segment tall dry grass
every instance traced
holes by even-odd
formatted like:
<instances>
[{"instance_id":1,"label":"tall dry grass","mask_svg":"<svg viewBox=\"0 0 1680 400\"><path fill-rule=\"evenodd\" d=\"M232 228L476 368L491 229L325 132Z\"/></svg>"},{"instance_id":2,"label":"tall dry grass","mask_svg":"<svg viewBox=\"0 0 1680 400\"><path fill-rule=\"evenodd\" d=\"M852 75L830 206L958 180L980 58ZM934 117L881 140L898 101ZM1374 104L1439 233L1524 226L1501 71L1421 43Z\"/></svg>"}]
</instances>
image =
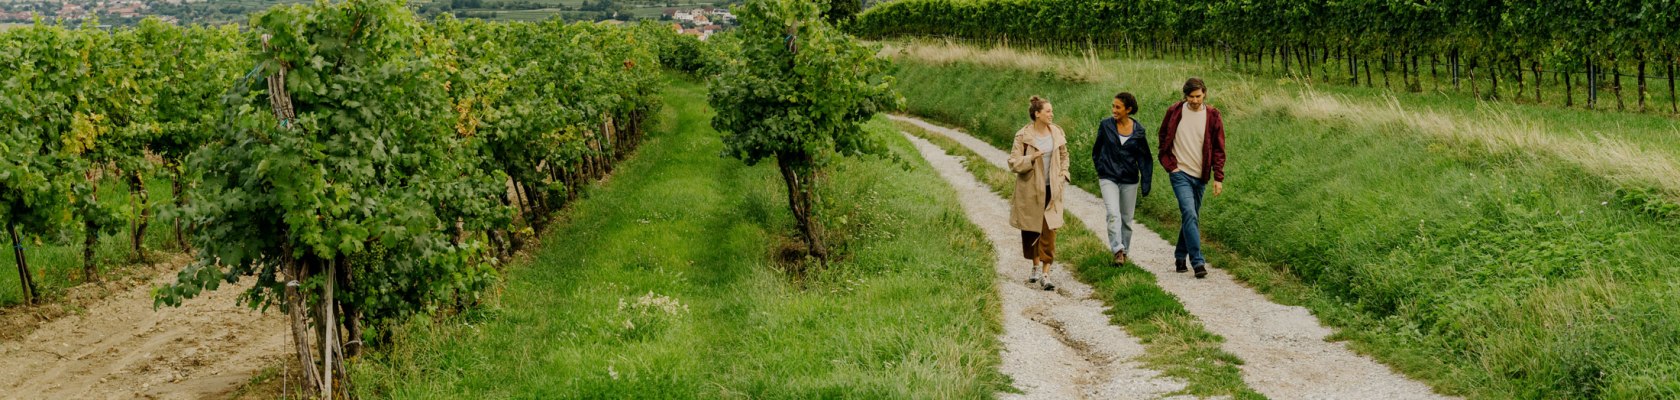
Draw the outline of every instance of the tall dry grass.
<instances>
[{"instance_id":1,"label":"tall dry grass","mask_svg":"<svg viewBox=\"0 0 1680 400\"><path fill-rule=\"evenodd\" d=\"M886 57L911 60L938 65L946 65L954 63L968 63L1032 73L1048 73L1060 79L1078 83L1093 83L1114 81L1115 71L1103 62L1094 49L1084 49L1079 57L1067 57L1010 48L1006 41L985 49L945 40L923 39L910 41L885 43L879 55Z\"/></svg>"},{"instance_id":2,"label":"tall dry grass","mask_svg":"<svg viewBox=\"0 0 1680 400\"><path fill-rule=\"evenodd\" d=\"M1656 188L1665 192L1672 199L1680 199L1680 163L1665 153L1642 148L1635 144L1599 133L1576 132L1560 133L1543 121L1515 117L1512 113L1490 104L1469 115L1408 106L1395 96L1386 94L1378 102L1359 101L1309 88L1291 92L1276 92L1259 95L1255 103L1259 108L1283 110L1293 117L1322 122L1339 121L1363 128L1398 126L1409 132L1421 133L1456 143L1477 146L1491 153L1538 153L1568 162L1588 172L1625 186Z\"/></svg>"}]
</instances>

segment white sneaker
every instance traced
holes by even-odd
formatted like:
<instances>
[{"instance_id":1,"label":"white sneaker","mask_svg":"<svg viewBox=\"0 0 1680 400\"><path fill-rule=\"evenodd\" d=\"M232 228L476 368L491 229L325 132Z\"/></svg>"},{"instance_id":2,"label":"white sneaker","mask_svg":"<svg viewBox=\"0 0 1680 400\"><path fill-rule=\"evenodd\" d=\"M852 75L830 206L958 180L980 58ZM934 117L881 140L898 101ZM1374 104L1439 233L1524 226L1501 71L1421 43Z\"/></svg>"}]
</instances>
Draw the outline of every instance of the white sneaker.
<instances>
[{"instance_id":1,"label":"white sneaker","mask_svg":"<svg viewBox=\"0 0 1680 400\"><path fill-rule=\"evenodd\" d=\"M1041 278L1041 270L1035 266L1032 271L1031 277L1029 278L1028 283L1037 283Z\"/></svg>"},{"instance_id":2,"label":"white sneaker","mask_svg":"<svg viewBox=\"0 0 1680 400\"><path fill-rule=\"evenodd\" d=\"M1040 282L1042 289L1046 291L1050 291L1054 290L1055 286L1051 283L1050 283L1046 275Z\"/></svg>"}]
</instances>

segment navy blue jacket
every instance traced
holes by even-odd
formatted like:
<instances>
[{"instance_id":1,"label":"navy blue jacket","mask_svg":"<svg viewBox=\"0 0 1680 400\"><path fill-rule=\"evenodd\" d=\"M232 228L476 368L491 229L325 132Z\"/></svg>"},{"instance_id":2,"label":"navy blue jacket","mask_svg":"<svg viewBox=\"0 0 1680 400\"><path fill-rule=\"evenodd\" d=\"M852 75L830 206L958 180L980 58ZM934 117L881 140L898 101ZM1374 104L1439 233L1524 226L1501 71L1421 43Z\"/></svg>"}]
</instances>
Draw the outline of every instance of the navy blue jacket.
<instances>
[{"instance_id":1,"label":"navy blue jacket","mask_svg":"<svg viewBox=\"0 0 1680 400\"><path fill-rule=\"evenodd\" d=\"M1092 156L1092 160L1099 178L1122 184L1140 184L1139 191L1140 198L1149 194L1154 160L1147 139L1146 131L1142 124L1132 119L1133 128L1130 137L1122 144L1118 135L1117 121L1112 117L1100 121Z\"/></svg>"}]
</instances>

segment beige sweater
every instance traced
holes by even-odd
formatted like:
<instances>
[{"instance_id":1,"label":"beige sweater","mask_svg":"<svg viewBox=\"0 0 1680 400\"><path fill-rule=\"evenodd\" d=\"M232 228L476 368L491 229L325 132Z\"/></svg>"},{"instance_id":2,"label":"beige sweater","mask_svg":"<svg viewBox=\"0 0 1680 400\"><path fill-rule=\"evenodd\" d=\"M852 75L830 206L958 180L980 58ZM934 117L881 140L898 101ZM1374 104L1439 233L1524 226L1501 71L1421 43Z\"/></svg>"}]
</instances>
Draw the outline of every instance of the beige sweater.
<instances>
[{"instance_id":1,"label":"beige sweater","mask_svg":"<svg viewBox=\"0 0 1680 400\"><path fill-rule=\"evenodd\" d=\"M1191 111L1186 103L1174 138L1173 155L1178 161L1177 166L1179 170L1195 178L1203 178L1203 148L1208 114L1205 104L1200 111Z\"/></svg>"}]
</instances>

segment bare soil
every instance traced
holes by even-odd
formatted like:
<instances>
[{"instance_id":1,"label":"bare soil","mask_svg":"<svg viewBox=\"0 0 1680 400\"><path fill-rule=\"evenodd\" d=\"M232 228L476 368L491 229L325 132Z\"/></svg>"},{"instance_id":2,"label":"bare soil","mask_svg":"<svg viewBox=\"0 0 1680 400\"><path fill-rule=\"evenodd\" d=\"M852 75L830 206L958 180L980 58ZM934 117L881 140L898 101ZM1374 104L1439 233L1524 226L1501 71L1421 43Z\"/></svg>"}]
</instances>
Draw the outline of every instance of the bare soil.
<instances>
[{"instance_id":1,"label":"bare soil","mask_svg":"<svg viewBox=\"0 0 1680 400\"><path fill-rule=\"evenodd\" d=\"M153 310L151 287L175 281L175 272L186 260L182 255L170 262L148 267L149 275L128 283L110 283L124 288L89 304L79 305L72 299L57 308L74 310L56 318L33 316L27 311L10 312L6 331L12 333L0 341L0 397L24 399L178 399L225 398L234 394L265 366L279 365L290 352L285 321L279 312L260 313L237 303L237 296L252 285L250 280L207 292L177 308L165 307ZM106 290L110 289L78 288L74 290Z\"/></svg>"}]
</instances>

